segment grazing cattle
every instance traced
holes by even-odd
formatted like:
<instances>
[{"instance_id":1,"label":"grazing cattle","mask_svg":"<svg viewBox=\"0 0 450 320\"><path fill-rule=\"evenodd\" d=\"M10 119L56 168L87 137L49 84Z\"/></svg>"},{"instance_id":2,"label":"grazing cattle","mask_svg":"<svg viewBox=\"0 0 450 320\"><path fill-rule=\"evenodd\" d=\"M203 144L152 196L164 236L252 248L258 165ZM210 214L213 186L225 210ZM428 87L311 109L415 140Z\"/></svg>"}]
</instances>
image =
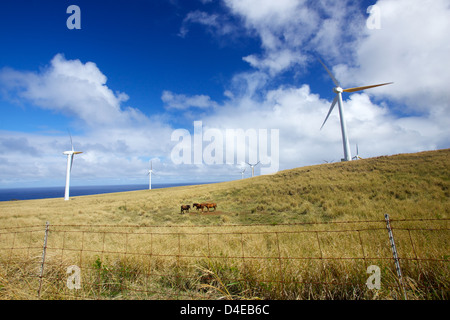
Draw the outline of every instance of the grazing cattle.
<instances>
[{"instance_id":1,"label":"grazing cattle","mask_svg":"<svg viewBox=\"0 0 450 320\"><path fill-rule=\"evenodd\" d=\"M202 210L203 212L203 207L206 207L208 211L208 213L210 208L214 208L214 212L215 211L217 206L216 203L203 203L201 204L202 206Z\"/></svg>"},{"instance_id":2,"label":"grazing cattle","mask_svg":"<svg viewBox=\"0 0 450 320\"><path fill-rule=\"evenodd\" d=\"M181 205L181 214L185 213L183 212L185 211L189 212L190 206L191 205Z\"/></svg>"},{"instance_id":3,"label":"grazing cattle","mask_svg":"<svg viewBox=\"0 0 450 320\"><path fill-rule=\"evenodd\" d=\"M195 207L197 211L202 208L201 204L197 203L193 203L193 209Z\"/></svg>"}]
</instances>

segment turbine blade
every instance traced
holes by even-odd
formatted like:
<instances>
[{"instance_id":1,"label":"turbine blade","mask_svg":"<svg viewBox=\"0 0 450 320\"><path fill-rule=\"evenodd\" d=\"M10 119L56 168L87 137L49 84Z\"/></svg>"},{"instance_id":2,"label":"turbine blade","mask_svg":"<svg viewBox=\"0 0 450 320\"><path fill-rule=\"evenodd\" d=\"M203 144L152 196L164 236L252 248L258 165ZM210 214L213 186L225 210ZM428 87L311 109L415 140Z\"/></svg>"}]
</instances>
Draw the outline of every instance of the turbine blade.
<instances>
[{"instance_id":1,"label":"turbine blade","mask_svg":"<svg viewBox=\"0 0 450 320\"><path fill-rule=\"evenodd\" d=\"M358 87L353 88L343 89L344 92L354 92L359 91L376 87L392 84L394 82L389 82L391 83L386 83L374 85Z\"/></svg>"},{"instance_id":2,"label":"turbine blade","mask_svg":"<svg viewBox=\"0 0 450 320\"><path fill-rule=\"evenodd\" d=\"M70 173L72 168L73 162L74 157L72 153L71 158L70 169Z\"/></svg>"},{"instance_id":3,"label":"turbine blade","mask_svg":"<svg viewBox=\"0 0 450 320\"><path fill-rule=\"evenodd\" d=\"M339 82L334 76L331 72L322 61L318 58L317 58L319 62L320 62L327 72L336 86L339 87L340 87L340 83Z\"/></svg>"},{"instance_id":4,"label":"turbine blade","mask_svg":"<svg viewBox=\"0 0 450 320\"><path fill-rule=\"evenodd\" d=\"M337 100L338 102L338 97L336 94L336 96L332 103L328 113L320 129L321 130L326 122L333 109L336 104Z\"/></svg>"},{"instance_id":5,"label":"turbine blade","mask_svg":"<svg viewBox=\"0 0 450 320\"><path fill-rule=\"evenodd\" d=\"M74 151L72 139L71 134L69 129L67 129L69 134L71 145L72 151Z\"/></svg>"}]
</instances>

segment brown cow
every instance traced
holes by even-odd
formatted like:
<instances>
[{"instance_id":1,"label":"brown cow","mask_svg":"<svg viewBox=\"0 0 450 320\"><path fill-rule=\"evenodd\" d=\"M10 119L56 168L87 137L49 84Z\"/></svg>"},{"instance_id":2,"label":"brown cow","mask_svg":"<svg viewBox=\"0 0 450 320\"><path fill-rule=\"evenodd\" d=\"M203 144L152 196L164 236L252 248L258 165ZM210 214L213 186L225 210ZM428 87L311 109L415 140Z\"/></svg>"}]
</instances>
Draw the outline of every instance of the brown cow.
<instances>
[{"instance_id":1,"label":"brown cow","mask_svg":"<svg viewBox=\"0 0 450 320\"><path fill-rule=\"evenodd\" d=\"M202 208L201 204L197 203L193 203L193 209L195 207L197 211Z\"/></svg>"},{"instance_id":2,"label":"brown cow","mask_svg":"<svg viewBox=\"0 0 450 320\"><path fill-rule=\"evenodd\" d=\"M183 212L185 211L189 212L190 206L191 205L181 205L181 214L185 213Z\"/></svg>"}]
</instances>

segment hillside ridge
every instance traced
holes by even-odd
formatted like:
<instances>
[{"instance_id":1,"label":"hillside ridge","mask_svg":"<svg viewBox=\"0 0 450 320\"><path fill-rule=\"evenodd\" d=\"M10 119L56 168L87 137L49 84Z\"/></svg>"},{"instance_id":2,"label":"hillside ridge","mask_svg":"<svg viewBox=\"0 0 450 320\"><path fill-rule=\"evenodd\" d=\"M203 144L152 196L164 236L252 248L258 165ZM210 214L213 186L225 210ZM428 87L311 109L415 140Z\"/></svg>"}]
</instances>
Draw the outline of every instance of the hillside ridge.
<instances>
[{"instance_id":1,"label":"hillside ridge","mask_svg":"<svg viewBox=\"0 0 450 320\"><path fill-rule=\"evenodd\" d=\"M189 224L221 224L284 223L371 219L379 219L386 212L397 218L447 218L450 210L450 149L438 150L371 158L348 162L339 162L302 167L280 171L274 174L214 184L189 186L74 197L69 201L65 201L61 198L4 202L0 203L0 223L3 227L37 223L42 224L48 221L55 223L84 224L89 223L110 224L166 225ZM180 214L180 205L207 201L216 202L218 207L216 212L204 213L194 210L187 214Z\"/></svg>"}]
</instances>

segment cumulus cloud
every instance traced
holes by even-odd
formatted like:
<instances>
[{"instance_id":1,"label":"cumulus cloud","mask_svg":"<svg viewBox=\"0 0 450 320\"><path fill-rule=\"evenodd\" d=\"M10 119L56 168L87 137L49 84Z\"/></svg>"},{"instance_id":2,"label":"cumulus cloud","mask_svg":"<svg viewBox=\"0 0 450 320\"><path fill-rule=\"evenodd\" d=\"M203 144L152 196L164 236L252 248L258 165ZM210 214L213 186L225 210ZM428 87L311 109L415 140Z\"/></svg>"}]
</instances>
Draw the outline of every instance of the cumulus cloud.
<instances>
[{"instance_id":1,"label":"cumulus cloud","mask_svg":"<svg viewBox=\"0 0 450 320\"><path fill-rule=\"evenodd\" d=\"M91 127L114 125L123 125L137 120L142 116L139 110L131 108L122 109L121 104L129 99L125 93L116 93L106 86L107 78L98 68L94 62L83 63L79 60L66 60L62 54L57 54L51 61L49 66L40 72L25 72L8 69L3 69L0 73L0 82L4 88L10 92L14 92L17 98L26 100L39 107L79 118L85 124Z\"/></svg>"}]
</instances>

